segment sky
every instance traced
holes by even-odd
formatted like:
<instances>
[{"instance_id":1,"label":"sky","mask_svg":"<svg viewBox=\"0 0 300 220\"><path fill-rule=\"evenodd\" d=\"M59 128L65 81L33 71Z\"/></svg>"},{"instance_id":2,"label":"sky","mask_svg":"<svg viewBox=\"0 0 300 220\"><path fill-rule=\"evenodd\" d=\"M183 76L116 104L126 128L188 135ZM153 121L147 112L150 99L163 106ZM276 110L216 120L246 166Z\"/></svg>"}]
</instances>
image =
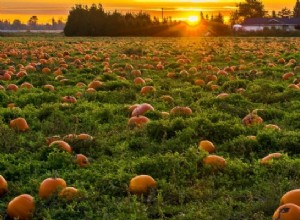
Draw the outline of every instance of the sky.
<instances>
[{"instance_id":1,"label":"sky","mask_svg":"<svg viewBox=\"0 0 300 220\"><path fill-rule=\"evenodd\" d=\"M230 11L234 10L237 3L245 1L241 0L163 0L102 0L100 3L102 4L105 11L112 11L116 10L122 12L130 12L134 13L142 10L153 16L161 17L161 9L164 8L164 17L170 16L175 20L184 20L191 16L199 16L201 10L205 14L218 14L220 11L224 16L229 15ZM65 21L72 6L79 4L89 5L93 3L98 4L100 1L90 0L0 0L0 20L9 20L11 23L14 19L18 19L25 23L28 21L31 16L36 15L38 18L38 23L50 23L52 18L57 20L60 19ZM286 7L292 10L297 0L262 0L266 10L271 12L273 10L277 11L285 7Z\"/></svg>"}]
</instances>

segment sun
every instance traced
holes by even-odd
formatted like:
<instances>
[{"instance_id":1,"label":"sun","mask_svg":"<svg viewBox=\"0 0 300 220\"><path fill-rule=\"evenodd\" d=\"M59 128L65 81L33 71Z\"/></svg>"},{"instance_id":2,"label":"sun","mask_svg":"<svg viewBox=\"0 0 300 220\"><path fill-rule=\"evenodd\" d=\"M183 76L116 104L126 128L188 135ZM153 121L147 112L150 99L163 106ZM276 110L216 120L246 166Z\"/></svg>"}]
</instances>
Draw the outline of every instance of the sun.
<instances>
[{"instance_id":1,"label":"sun","mask_svg":"<svg viewBox=\"0 0 300 220\"><path fill-rule=\"evenodd\" d=\"M189 16L187 20L187 22L191 25L193 25L199 22L199 17L197 16Z\"/></svg>"}]
</instances>

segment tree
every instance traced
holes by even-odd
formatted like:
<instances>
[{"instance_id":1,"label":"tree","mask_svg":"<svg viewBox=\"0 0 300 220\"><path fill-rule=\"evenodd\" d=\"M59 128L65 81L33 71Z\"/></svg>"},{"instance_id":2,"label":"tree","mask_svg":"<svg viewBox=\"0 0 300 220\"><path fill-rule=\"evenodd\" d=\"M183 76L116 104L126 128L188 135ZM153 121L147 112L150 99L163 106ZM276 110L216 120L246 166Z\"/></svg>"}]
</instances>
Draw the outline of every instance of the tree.
<instances>
[{"instance_id":1,"label":"tree","mask_svg":"<svg viewBox=\"0 0 300 220\"><path fill-rule=\"evenodd\" d=\"M15 19L12 24L12 26L11 24L12 28L18 30L22 28L22 24L20 20L19 19Z\"/></svg>"},{"instance_id":2,"label":"tree","mask_svg":"<svg viewBox=\"0 0 300 220\"><path fill-rule=\"evenodd\" d=\"M223 15L219 12L217 16L214 17L212 21L220 23L224 24L222 23L224 23L224 19Z\"/></svg>"},{"instance_id":3,"label":"tree","mask_svg":"<svg viewBox=\"0 0 300 220\"><path fill-rule=\"evenodd\" d=\"M284 18L288 18L292 17L292 13L293 14L291 10L285 7L286 8L281 9L278 13L278 17Z\"/></svg>"},{"instance_id":4,"label":"tree","mask_svg":"<svg viewBox=\"0 0 300 220\"><path fill-rule=\"evenodd\" d=\"M238 15L245 18L261 18L266 16L267 14L267 13L264 8L264 6L262 2L258 0L246 0L246 2L237 4L238 10Z\"/></svg>"},{"instance_id":5,"label":"tree","mask_svg":"<svg viewBox=\"0 0 300 220\"><path fill-rule=\"evenodd\" d=\"M294 8L293 13L293 17L300 17L300 4L299 0L297 0L297 1Z\"/></svg>"},{"instance_id":6,"label":"tree","mask_svg":"<svg viewBox=\"0 0 300 220\"><path fill-rule=\"evenodd\" d=\"M33 16L29 19L28 24L30 27L36 27L36 25L37 27L38 17L34 15L35 16Z\"/></svg>"},{"instance_id":7,"label":"tree","mask_svg":"<svg viewBox=\"0 0 300 220\"><path fill-rule=\"evenodd\" d=\"M276 18L277 16L276 11L274 9L272 12L272 18Z\"/></svg>"}]
</instances>

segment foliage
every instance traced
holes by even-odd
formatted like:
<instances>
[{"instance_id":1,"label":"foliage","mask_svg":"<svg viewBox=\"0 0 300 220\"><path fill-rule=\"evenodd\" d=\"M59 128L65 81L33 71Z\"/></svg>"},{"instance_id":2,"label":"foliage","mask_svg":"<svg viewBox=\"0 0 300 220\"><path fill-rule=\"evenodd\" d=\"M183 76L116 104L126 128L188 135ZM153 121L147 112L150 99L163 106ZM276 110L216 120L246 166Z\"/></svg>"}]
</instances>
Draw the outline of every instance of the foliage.
<instances>
[{"instance_id":1,"label":"foliage","mask_svg":"<svg viewBox=\"0 0 300 220\"><path fill-rule=\"evenodd\" d=\"M0 39L1 52L0 95L0 173L8 183L8 192L1 197L0 216L7 219L7 205L12 198L25 193L33 195L37 207L32 219L225 219L255 219L264 220L271 219L280 202L280 197L289 190L299 188L300 173L299 169L300 141L300 90L295 85L293 89L289 84L298 83L297 67L300 63L299 38L252 37L248 38L221 37L185 38L111 38L105 37L93 38L77 37L71 38L42 36L38 37L6 38ZM43 179L56 176L64 179L68 186L75 186L79 192L78 196L69 202L55 195L45 200L39 199L38 190ZM131 178L143 174L152 176L157 183L157 190L141 196L129 194L128 188ZM205 165L202 160L209 154L199 149L198 145L201 140L209 140L215 145L215 155L222 156L228 164L222 168ZM142 114L150 120L147 124L134 127L127 125L132 113L132 108L143 103L149 103L154 108ZM30 128L24 133L10 128L10 121L19 117L25 118ZM252 111L264 120L262 124L244 125L242 119ZM65 140L72 148L72 154L56 147L49 147L51 140ZM190 115L168 113L176 106L189 107L192 111ZM86 167L76 165L76 154L85 154L90 164ZM267 155L276 152L281 153L282 157L270 160L268 164L261 164L261 159ZM95 90L89 90L88 85L94 80L102 81L102 85ZM140 92L144 85L153 86L155 92L145 95ZM135 74L144 79L145 85L134 84ZM77 97L75 103L62 102L65 96ZM20 88L15 93L6 88L12 82ZM25 82L30 82L34 88L28 89L20 87ZM288 72L295 73L290 79L283 79L282 75ZM16 74L25 68L27 75L19 78ZM7 71L11 73L11 79L7 81L2 78ZM51 84L56 88L52 91L44 88L44 84ZM89 134L88 139L80 139L80 134ZM41 72L44 67L50 68L49 74ZM278 125L277 129L267 128L269 124ZM174 72L175 77L170 77L169 72ZM94 10L101 13L98 5ZM203 80L196 85L195 80ZM91 10L83 7L82 11Z\"/></svg>"}]
</instances>

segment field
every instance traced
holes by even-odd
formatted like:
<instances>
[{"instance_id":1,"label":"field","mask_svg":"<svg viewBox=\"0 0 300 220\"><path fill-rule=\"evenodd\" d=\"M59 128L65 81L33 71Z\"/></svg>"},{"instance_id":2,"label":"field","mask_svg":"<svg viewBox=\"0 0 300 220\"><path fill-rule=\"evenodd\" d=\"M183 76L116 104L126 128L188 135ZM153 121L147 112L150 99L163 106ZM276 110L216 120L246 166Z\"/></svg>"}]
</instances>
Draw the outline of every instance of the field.
<instances>
[{"instance_id":1,"label":"field","mask_svg":"<svg viewBox=\"0 0 300 220\"><path fill-rule=\"evenodd\" d=\"M4 219L9 219L7 212L8 203L16 196L27 193L35 199L35 209L32 215L33 219L138 219L266 220L271 219L280 202L280 198L288 191L300 188L300 50L300 38L82 38L42 37L18 37L0 38L0 173L8 182L8 191L0 197L0 216ZM78 189L74 196L64 197L58 192L42 199L39 194L40 184L47 178L63 178L67 185ZM152 176L158 186L141 195L129 190L130 179L141 174ZM208 152L197 145L204 140L212 142L215 148ZM219 162L206 162L209 154L221 156ZM88 159L83 165L78 163L78 154L84 154ZM24 118L27 124L19 125L11 121L18 118ZM272 153L278 153L272 160L261 159ZM69 144L72 149L60 145L62 140Z\"/></svg>"}]
</instances>

